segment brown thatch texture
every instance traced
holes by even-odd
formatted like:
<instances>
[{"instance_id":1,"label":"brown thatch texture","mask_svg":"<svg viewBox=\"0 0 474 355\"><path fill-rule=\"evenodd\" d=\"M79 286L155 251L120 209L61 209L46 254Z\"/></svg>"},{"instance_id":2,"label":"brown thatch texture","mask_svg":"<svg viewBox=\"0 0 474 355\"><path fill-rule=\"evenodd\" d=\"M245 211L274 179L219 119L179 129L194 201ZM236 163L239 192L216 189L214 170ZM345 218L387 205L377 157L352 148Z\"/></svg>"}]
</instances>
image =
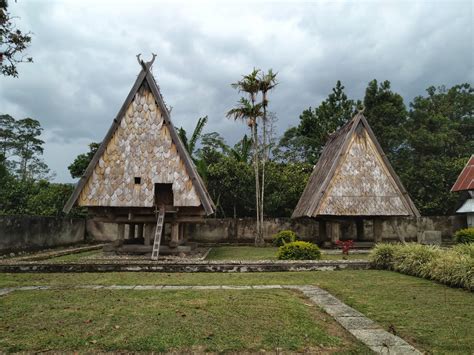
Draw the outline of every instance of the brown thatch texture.
<instances>
[{"instance_id":1,"label":"brown thatch texture","mask_svg":"<svg viewBox=\"0 0 474 355\"><path fill-rule=\"evenodd\" d=\"M336 132L327 142L304 191L293 213L293 218L306 216L310 217L325 216L411 216L419 214L385 156L366 120L361 114L357 114L354 118Z\"/></svg>"},{"instance_id":2,"label":"brown thatch texture","mask_svg":"<svg viewBox=\"0 0 474 355\"><path fill-rule=\"evenodd\" d=\"M130 93L101 145L64 209L67 213L75 202L82 206L133 207L152 207L154 200L154 183L171 183L174 195L174 206L202 206L207 214L213 213L214 205L188 154L178 136L171 121L160 92L153 77L149 71L149 65L142 63L142 69ZM141 177L141 184L135 184L134 177Z\"/></svg>"}]
</instances>

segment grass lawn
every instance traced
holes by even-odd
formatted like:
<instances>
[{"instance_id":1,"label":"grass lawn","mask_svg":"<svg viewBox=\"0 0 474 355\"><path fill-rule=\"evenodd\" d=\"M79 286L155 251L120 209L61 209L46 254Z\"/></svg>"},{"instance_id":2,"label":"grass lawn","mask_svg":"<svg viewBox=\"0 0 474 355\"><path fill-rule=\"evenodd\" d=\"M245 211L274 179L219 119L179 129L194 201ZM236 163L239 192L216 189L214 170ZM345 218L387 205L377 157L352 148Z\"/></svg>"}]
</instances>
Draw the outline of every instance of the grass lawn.
<instances>
[{"instance_id":1,"label":"grass lawn","mask_svg":"<svg viewBox=\"0 0 474 355\"><path fill-rule=\"evenodd\" d=\"M334 320L297 294L288 290L262 290L242 291L228 290L174 291L84 290L47 291L19 291L0 298L0 350L8 352L27 351L144 351L227 351L242 350L257 351L262 349L271 350L278 348L295 351L299 350L353 353L369 353L368 349L343 330Z\"/></svg>"},{"instance_id":2,"label":"grass lawn","mask_svg":"<svg viewBox=\"0 0 474 355\"><path fill-rule=\"evenodd\" d=\"M377 270L348 270L342 271L251 273L135 273L28 274L0 274L0 287L27 285L67 285L84 284L131 285L135 284L200 285L216 285L220 284L237 285L268 284L312 284L324 288L380 324L386 329L394 329L398 335L411 342L420 349L440 354L453 353L465 354L474 352L474 298L474 294L460 289L450 288L431 281L387 271ZM4 295L0 300L0 306L4 301Z\"/></svg>"},{"instance_id":3,"label":"grass lawn","mask_svg":"<svg viewBox=\"0 0 474 355\"><path fill-rule=\"evenodd\" d=\"M261 247L261 248L249 246L224 246L222 247L213 247L208 255L207 260L276 260L276 256L278 248L276 247ZM338 254L322 254L321 260L339 260L343 258L342 252ZM346 258L350 260L361 259L367 259L369 254L351 254Z\"/></svg>"},{"instance_id":4,"label":"grass lawn","mask_svg":"<svg viewBox=\"0 0 474 355\"><path fill-rule=\"evenodd\" d=\"M55 257L46 260L49 262L56 263L67 263L72 262L85 261L90 258L99 257L103 254L102 250L93 250L89 251L84 252L71 254Z\"/></svg>"}]
</instances>

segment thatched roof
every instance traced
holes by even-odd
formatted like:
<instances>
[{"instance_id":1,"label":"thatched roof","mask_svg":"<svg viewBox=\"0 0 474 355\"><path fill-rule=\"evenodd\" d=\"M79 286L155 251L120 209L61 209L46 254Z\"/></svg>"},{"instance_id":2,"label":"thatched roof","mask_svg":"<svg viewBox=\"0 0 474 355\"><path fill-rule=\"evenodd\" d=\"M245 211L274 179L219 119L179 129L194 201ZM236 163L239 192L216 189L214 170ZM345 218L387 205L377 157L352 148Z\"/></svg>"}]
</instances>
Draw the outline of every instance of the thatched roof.
<instances>
[{"instance_id":1,"label":"thatched roof","mask_svg":"<svg viewBox=\"0 0 474 355\"><path fill-rule=\"evenodd\" d=\"M178 183L179 190L189 193L182 197L184 203L190 200L193 205L200 204L203 208L206 214L212 214L216 209L201 178L197 172L192 160L180 139L171 120L170 113L167 108L154 78L150 71L152 61L147 63L140 60L141 70L135 82L100 146L63 209L67 214L80 197L84 199L81 205L108 206L112 207L125 205L111 199L116 197L114 190L119 190L122 195L127 194L128 201L124 202L126 206L135 207L134 201L129 198L132 194L134 199L141 194L146 196L145 207L152 205L153 201L153 183L159 182L152 178L160 173L161 166L153 162L160 153L160 163L167 166L169 171L165 179L173 179L173 174L181 179ZM123 189L125 177L123 173L132 158L136 160L134 168L145 170L152 176L147 176L148 185L138 186L139 190L130 183ZM127 140L128 130L140 131L141 136L135 136L133 141ZM125 142L129 146L118 158L112 159L119 147L123 148ZM149 137L153 138L145 148L139 138L146 141ZM88 203L87 194L94 196L94 203ZM154 111L145 111L142 107L148 107L152 107ZM143 117L139 117L133 110L137 111L137 107ZM128 155L131 149L134 154L129 160ZM92 179L96 184L91 187ZM158 142L160 146L152 146ZM107 180L104 185L103 180Z\"/></svg>"},{"instance_id":2,"label":"thatched roof","mask_svg":"<svg viewBox=\"0 0 474 355\"><path fill-rule=\"evenodd\" d=\"M358 113L329 138L316 165L305 189L293 213L292 218L304 217L333 216L419 216L419 213L385 155L367 121L362 113Z\"/></svg>"}]
</instances>

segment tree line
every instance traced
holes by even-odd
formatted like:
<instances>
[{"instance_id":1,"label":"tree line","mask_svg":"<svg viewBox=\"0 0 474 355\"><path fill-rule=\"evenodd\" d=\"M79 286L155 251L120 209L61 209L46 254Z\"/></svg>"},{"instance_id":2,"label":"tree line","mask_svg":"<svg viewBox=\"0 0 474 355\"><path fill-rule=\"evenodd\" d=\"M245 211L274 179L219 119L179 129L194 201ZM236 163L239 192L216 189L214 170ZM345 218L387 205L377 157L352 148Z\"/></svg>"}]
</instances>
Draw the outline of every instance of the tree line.
<instances>
[{"instance_id":1,"label":"tree line","mask_svg":"<svg viewBox=\"0 0 474 355\"><path fill-rule=\"evenodd\" d=\"M191 156L217 207L216 217L257 217L260 222L263 217L286 217L291 215L328 137L362 108L383 149L422 215L442 215L454 213L460 196L449 192L451 187L470 156L474 151L474 89L467 83L449 87L429 87L424 95L417 96L407 106L401 95L393 91L389 81L379 82L375 80L369 82L362 100L351 99L345 94L343 84L338 80L325 100L315 107L309 107L301 112L297 125L286 130L280 138L276 134L277 115L271 111L270 91L277 88L276 73L254 70L233 85L242 96L235 106L228 111L228 118L241 121L249 127L249 134L243 136L235 145L229 145L218 132L206 132L207 116L198 119L194 130L189 136L183 128L178 128L179 135ZM42 130L39 121L29 118L17 120L8 115L0 115L0 214L62 215L62 208L73 189L73 185L52 183L49 170L41 158L44 143L40 138ZM98 148L99 143L92 143L87 152L78 156L68 167L73 178L80 178ZM261 80L271 78L270 88L263 94ZM73 215L85 215L84 209L74 208Z\"/></svg>"}]
</instances>

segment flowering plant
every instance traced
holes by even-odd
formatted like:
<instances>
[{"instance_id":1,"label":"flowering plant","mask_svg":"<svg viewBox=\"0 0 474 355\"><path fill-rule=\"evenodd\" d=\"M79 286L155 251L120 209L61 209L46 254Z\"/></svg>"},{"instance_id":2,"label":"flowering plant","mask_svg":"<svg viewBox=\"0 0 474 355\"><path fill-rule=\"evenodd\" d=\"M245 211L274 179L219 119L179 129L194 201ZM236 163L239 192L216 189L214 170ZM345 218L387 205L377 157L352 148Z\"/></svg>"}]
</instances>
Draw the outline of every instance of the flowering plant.
<instances>
[{"instance_id":1,"label":"flowering plant","mask_svg":"<svg viewBox=\"0 0 474 355\"><path fill-rule=\"evenodd\" d=\"M344 255L348 255L350 250L353 246L353 240L349 240L343 241L338 240L336 243L342 250L342 252Z\"/></svg>"}]
</instances>

